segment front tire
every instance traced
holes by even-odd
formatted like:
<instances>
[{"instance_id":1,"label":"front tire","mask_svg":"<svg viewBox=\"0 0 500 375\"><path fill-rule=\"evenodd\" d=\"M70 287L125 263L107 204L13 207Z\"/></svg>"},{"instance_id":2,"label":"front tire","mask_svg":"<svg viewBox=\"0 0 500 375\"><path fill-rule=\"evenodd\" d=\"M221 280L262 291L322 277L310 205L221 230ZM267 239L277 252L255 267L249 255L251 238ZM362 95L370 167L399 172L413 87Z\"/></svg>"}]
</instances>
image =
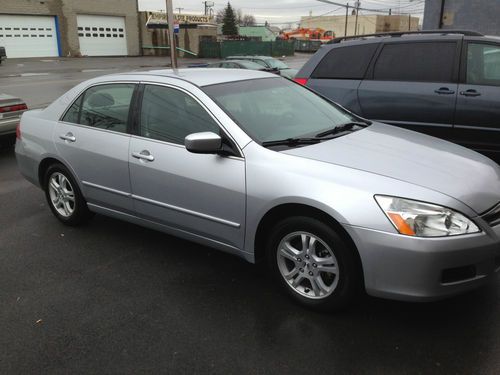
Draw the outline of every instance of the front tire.
<instances>
[{"instance_id":1,"label":"front tire","mask_svg":"<svg viewBox=\"0 0 500 375\"><path fill-rule=\"evenodd\" d=\"M354 250L346 242L332 227L317 219L308 217L291 217L277 223L268 239L266 250L268 265L274 277L281 288L297 302L310 308L331 311L338 310L346 307L360 291L362 282L362 273Z\"/></svg>"},{"instance_id":2,"label":"front tire","mask_svg":"<svg viewBox=\"0 0 500 375\"><path fill-rule=\"evenodd\" d=\"M44 181L44 188L47 201L51 210L58 220L67 225L72 226L76 226L84 223L88 221L92 215L88 208L84 198L74 178L67 168L61 164L53 164L46 170Z\"/></svg>"}]
</instances>

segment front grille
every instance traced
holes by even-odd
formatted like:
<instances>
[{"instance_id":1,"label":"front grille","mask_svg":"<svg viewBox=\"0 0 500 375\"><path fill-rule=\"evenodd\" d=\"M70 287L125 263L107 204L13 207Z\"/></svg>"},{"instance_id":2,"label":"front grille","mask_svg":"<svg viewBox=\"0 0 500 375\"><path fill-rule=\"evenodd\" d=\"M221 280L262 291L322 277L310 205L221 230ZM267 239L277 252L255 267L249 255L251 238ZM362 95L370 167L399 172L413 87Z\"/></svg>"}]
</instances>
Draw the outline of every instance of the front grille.
<instances>
[{"instance_id":1,"label":"front grille","mask_svg":"<svg viewBox=\"0 0 500 375\"><path fill-rule=\"evenodd\" d=\"M485 213L481 215L482 219L486 221L490 226L494 226L500 224L500 204L497 204L496 206L489 210Z\"/></svg>"}]
</instances>

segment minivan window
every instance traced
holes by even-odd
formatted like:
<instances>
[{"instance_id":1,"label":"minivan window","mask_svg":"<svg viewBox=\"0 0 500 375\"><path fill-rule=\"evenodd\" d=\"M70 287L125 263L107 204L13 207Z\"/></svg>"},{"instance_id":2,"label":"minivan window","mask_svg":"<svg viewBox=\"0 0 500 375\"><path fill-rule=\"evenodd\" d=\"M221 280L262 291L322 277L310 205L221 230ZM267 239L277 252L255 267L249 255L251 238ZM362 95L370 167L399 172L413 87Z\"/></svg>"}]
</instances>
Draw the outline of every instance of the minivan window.
<instances>
[{"instance_id":1,"label":"minivan window","mask_svg":"<svg viewBox=\"0 0 500 375\"><path fill-rule=\"evenodd\" d=\"M374 80L422 82L453 82L453 77L454 65L456 50L456 42L410 42L408 43L396 43L386 44L383 48L378 58L374 68Z\"/></svg>"},{"instance_id":2,"label":"minivan window","mask_svg":"<svg viewBox=\"0 0 500 375\"><path fill-rule=\"evenodd\" d=\"M184 145L185 137L193 133L202 132L213 132L220 135L220 129L216 122L198 102L187 94L179 90L163 86L151 85L147 85L144 91L141 111L139 135L149 138L177 144Z\"/></svg>"},{"instance_id":3,"label":"minivan window","mask_svg":"<svg viewBox=\"0 0 500 375\"><path fill-rule=\"evenodd\" d=\"M375 51L379 45L378 43L361 45L338 47L331 50L321 61L313 73L311 78L340 79L363 79Z\"/></svg>"},{"instance_id":4,"label":"minivan window","mask_svg":"<svg viewBox=\"0 0 500 375\"><path fill-rule=\"evenodd\" d=\"M106 84L92 87L85 91L73 104L68 110L62 120L67 122L120 132L126 133L131 100L135 88L135 84Z\"/></svg>"},{"instance_id":5,"label":"minivan window","mask_svg":"<svg viewBox=\"0 0 500 375\"><path fill-rule=\"evenodd\" d=\"M289 80L277 77L261 79L240 81L203 87L204 91L221 106L224 111L237 122L242 129L252 138L261 143L316 134L339 125L359 120L346 111L307 89Z\"/></svg>"},{"instance_id":6,"label":"minivan window","mask_svg":"<svg viewBox=\"0 0 500 375\"><path fill-rule=\"evenodd\" d=\"M467 78L466 80L467 84L488 85L500 86L500 46L490 45L492 44L470 43L468 45L467 58Z\"/></svg>"}]
</instances>

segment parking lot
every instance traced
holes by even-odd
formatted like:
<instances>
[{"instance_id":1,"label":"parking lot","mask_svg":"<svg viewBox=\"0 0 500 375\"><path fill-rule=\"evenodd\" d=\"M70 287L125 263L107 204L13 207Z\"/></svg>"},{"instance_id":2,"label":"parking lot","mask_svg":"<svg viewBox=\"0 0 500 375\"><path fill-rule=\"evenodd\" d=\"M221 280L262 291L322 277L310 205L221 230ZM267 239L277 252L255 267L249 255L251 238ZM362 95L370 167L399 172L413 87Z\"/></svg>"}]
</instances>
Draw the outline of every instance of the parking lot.
<instances>
[{"instance_id":1,"label":"parking lot","mask_svg":"<svg viewBox=\"0 0 500 375\"><path fill-rule=\"evenodd\" d=\"M444 301L421 304L405 303L365 297L347 311L334 314L317 313L297 306L275 288L262 269L229 255L157 232L98 215L86 227L72 228L64 226L51 214L42 191L29 183L18 173L13 148L0 151L0 373L152 373L277 374L281 373L388 374L497 374L500 367L500 280L485 288ZM43 107L80 81L99 75L121 71L155 69L168 65L168 58L95 59L61 59L48 61L12 60L0 69L0 91L23 97L31 108ZM291 67L299 68L309 55L299 55L286 61Z\"/></svg>"}]
</instances>

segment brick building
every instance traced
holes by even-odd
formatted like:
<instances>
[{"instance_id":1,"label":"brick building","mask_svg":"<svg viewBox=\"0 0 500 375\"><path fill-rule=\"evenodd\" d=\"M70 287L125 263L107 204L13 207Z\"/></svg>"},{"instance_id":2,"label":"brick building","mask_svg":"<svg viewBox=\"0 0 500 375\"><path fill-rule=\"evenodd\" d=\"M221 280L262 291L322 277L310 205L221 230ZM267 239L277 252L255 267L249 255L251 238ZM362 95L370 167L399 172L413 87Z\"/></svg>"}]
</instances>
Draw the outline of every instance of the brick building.
<instances>
[{"instance_id":1,"label":"brick building","mask_svg":"<svg viewBox=\"0 0 500 375\"><path fill-rule=\"evenodd\" d=\"M426 30L443 28L444 29L466 29L480 32L486 35L500 35L500 25L499 21L500 15L500 0L426 0L423 27Z\"/></svg>"},{"instance_id":2,"label":"brick building","mask_svg":"<svg viewBox=\"0 0 500 375\"><path fill-rule=\"evenodd\" d=\"M75 56L86 55L90 56L129 55L140 55L139 19L136 0L0 0L0 46L5 46L8 57L32 57Z\"/></svg>"}]
</instances>

